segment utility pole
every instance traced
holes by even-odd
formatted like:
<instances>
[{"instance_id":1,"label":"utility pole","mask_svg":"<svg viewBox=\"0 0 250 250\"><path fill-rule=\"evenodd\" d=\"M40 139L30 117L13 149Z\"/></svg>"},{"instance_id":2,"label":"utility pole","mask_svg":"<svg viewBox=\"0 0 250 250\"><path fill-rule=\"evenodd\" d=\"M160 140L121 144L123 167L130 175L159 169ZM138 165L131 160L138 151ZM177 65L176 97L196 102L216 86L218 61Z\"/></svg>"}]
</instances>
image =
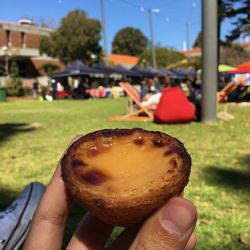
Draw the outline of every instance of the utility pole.
<instances>
[{"instance_id":1,"label":"utility pole","mask_svg":"<svg viewBox=\"0 0 250 250\"><path fill-rule=\"evenodd\" d=\"M159 9L148 9L149 17L150 34L151 38L151 43L150 41L151 46L152 58L152 63L154 68L157 68L156 56L155 54L154 39L153 24L152 16L152 12L159 12Z\"/></svg>"},{"instance_id":2,"label":"utility pole","mask_svg":"<svg viewBox=\"0 0 250 250\"><path fill-rule=\"evenodd\" d=\"M190 48L189 43L189 24L190 23L186 22L186 42L187 50L191 49Z\"/></svg>"},{"instance_id":3,"label":"utility pole","mask_svg":"<svg viewBox=\"0 0 250 250\"><path fill-rule=\"evenodd\" d=\"M105 64L108 64L107 54L108 56L107 41L106 31L105 18L104 5L104 1L102 0L100 0L101 12L101 26L103 35L104 51L104 55L105 61L104 59Z\"/></svg>"},{"instance_id":4,"label":"utility pole","mask_svg":"<svg viewBox=\"0 0 250 250\"><path fill-rule=\"evenodd\" d=\"M217 94L218 72L218 31L217 4L217 0L202 0L202 103L201 101L202 109L202 122L208 123L212 123L216 121L217 115Z\"/></svg>"}]
</instances>

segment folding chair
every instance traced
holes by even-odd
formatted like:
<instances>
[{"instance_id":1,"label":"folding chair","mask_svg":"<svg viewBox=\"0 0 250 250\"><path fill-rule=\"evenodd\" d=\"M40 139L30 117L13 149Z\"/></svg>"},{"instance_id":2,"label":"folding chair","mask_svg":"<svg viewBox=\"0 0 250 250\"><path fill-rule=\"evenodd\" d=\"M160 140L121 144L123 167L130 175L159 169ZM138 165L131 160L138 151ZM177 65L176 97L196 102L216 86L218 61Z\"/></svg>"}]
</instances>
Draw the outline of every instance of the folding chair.
<instances>
[{"instance_id":1,"label":"folding chair","mask_svg":"<svg viewBox=\"0 0 250 250\"><path fill-rule=\"evenodd\" d=\"M226 101L229 95L233 90L237 88L238 85L234 83L230 82L232 83L229 83L221 90L217 92L217 100L218 104L219 102L223 102Z\"/></svg>"},{"instance_id":2,"label":"folding chair","mask_svg":"<svg viewBox=\"0 0 250 250\"><path fill-rule=\"evenodd\" d=\"M226 102L228 98L229 94L233 92L232 91L236 89L238 85L234 83L230 82L224 88L218 92L217 93L217 107L220 102ZM224 107L224 111L217 112L217 117L220 119L225 120L229 120L234 119L234 116L228 113L228 108L226 103L225 103Z\"/></svg>"},{"instance_id":3,"label":"folding chair","mask_svg":"<svg viewBox=\"0 0 250 250\"><path fill-rule=\"evenodd\" d=\"M118 120L137 121L153 121L153 115L151 111L150 112L151 107L149 106L145 107L141 105L139 93L137 91L130 83L126 82L121 82L120 84L121 88L125 91L129 98L129 111L127 114L120 116L113 116L108 119L113 120ZM136 104L137 108L136 110L134 107L134 103ZM142 115L139 114L144 114Z\"/></svg>"}]
</instances>

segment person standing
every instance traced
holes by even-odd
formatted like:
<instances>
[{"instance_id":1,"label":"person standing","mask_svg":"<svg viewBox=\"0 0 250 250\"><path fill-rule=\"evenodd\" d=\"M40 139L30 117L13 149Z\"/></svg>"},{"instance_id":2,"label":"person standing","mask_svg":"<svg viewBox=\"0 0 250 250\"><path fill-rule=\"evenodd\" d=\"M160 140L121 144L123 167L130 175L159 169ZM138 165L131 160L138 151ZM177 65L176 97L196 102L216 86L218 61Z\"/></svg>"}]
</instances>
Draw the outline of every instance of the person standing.
<instances>
[{"instance_id":1,"label":"person standing","mask_svg":"<svg viewBox=\"0 0 250 250\"><path fill-rule=\"evenodd\" d=\"M53 79L51 80L51 84L52 96L53 100L57 99L57 84L55 80Z\"/></svg>"},{"instance_id":2,"label":"person standing","mask_svg":"<svg viewBox=\"0 0 250 250\"><path fill-rule=\"evenodd\" d=\"M39 84L36 78L35 81L33 83L33 99L36 100L38 99L39 89Z\"/></svg>"}]
</instances>

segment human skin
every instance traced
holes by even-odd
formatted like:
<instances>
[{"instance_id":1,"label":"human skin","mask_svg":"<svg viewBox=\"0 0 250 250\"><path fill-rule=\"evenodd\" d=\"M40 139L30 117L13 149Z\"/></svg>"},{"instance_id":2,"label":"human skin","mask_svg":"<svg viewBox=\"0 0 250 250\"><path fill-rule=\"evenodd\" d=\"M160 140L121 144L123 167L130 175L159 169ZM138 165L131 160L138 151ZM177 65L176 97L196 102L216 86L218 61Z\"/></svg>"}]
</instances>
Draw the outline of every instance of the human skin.
<instances>
[{"instance_id":1,"label":"human skin","mask_svg":"<svg viewBox=\"0 0 250 250\"><path fill-rule=\"evenodd\" d=\"M194 249L196 242L196 237L193 231L195 227L197 219L197 212L193 203L181 197L175 197L170 200L153 214L141 225L135 225L134 227L126 229L117 237L110 249L117 249L121 250L126 249L147 250L159 249L157 250L165 249L177 250L184 249ZM73 199L69 194L61 177L61 167L60 161L52 177L33 219L31 227L23 248L25 250L39 249L48 250L52 249L57 250L61 249L67 219L70 209L71 204ZM88 250L104 249L105 244L110 235L113 230L114 226L106 224L99 220L89 213L87 213L80 222L66 249L73 250ZM70 144L79 139L82 135L74 137Z\"/></svg>"}]
</instances>

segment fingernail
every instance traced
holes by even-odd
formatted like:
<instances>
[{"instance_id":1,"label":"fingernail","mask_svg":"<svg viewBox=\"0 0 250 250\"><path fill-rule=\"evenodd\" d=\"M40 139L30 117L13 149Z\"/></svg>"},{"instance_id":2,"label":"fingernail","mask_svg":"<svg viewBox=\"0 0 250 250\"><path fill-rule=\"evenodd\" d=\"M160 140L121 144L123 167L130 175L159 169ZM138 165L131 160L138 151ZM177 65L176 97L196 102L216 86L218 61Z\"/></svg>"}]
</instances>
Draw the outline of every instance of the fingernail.
<instances>
[{"instance_id":1,"label":"fingernail","mask_svg":"<svg viewBox=\"0 0 250 250\"><path fill-rule=\"evenodd\" d=\"M196 210L191 202L181 198L173 198L162 208L161 215L161 224L165 230L172 234L182 235L186 233L195 223L196 219Z\"/></svg>"}]
</instances>

